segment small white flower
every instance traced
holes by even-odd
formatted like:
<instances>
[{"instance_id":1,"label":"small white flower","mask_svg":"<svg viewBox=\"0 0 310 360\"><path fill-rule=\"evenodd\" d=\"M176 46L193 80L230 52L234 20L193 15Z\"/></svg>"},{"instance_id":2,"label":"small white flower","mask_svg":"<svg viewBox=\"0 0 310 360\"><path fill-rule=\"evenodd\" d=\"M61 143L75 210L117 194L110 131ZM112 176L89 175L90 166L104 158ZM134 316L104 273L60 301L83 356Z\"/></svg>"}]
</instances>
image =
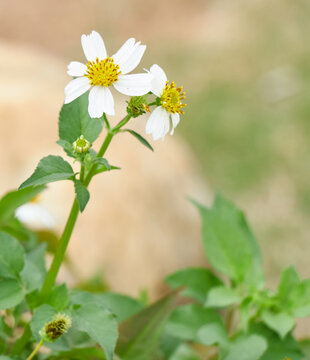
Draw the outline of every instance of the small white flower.
<instances>
[{"instance_id":1,"label":"small white flower","mask_svg":"<svg viewBox=\"0 0 310 360\"><path fill-rule=\"evenodd\" d=\"M52 216L40 203L31 202L22 205L16 209L15 214L16 218L23 223L33 229L38 230L44 228L53 229L56 225L55 219Z\"/></svg>"},{"instance_id":2,"label":"small white flower","mask_svg":"<svg viewBox=\"0 0 310 360\"><path fill-rule=\"evenodd\" d=\"M187 105L181 101L186 98L182 87L176 87L176 84L173 82L169 84L165 73L158 65L154 64L150 69L150 73L153 75L152 86L152 92L160 99L160 105L153 111L148 120L146 126L146 134L152 134L153 140L157 140L160 138L164 139L165 135L170 131L171 136L173 133L175 128L180 120L180 114L185 112L181 109Z\"/></svg>"},{"instance_id":3,"label":"small white flower","mask_svg":"<svg viewBox=\"0 0 310 360\"><path fill-rule=\"evenodd\" d=\"M97 32L93 31L90 35L82 35L81 40L83 51L89 63L85 64L74 61L69 63L67 73L77 78L69 82L65 89L65 104L69 103L90 89L88 111L90 116L94 118L101 117L103 113L110 115L115 115L114 106L114 100L111 92L109 86L113 85L116 90L123 94L131 96L140 96L149 92L151 88L152 75L148 73L126 75L138 66L147 46L137 43L134 38L128 39L118 51L112 57L108 57L103 39Z\"/></svg>"}]
</instances>

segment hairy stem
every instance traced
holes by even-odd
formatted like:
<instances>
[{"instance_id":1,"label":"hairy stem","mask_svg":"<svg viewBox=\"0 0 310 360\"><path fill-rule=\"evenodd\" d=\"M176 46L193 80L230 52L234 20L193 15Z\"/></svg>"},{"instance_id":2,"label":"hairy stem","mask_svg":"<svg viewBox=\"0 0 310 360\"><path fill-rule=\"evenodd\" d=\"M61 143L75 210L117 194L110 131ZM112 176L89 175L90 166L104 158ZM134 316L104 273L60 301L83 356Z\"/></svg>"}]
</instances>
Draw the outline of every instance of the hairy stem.
<instances>
[{"instance_id":1,"label":"hairy stem","mask_svg":"<svg viewBox=\"0 0 310 360\"><path fill-rule=\"evenodd\" d=\"M28 360L34 359L33 358L38 352L41 347L44 343L44 341L42 338L41 340L37 345L33 351L27 359Z\"/></svg>"},{"instance_id":2,"label":"hairy stem","mask_svg":"<svg viewBox=\"0 0 310 360\"><path fill-rule=\"evenodd\" d=\"M79 207L77 199L75 197L72 207L64 230L60 239L59 245L56 252L51 266L48 272L43 285L40 295L41 302L51 291L54 285L59 270L64 258L65 253L74 227L79 213Z\"/></svg>"}]
</instances>

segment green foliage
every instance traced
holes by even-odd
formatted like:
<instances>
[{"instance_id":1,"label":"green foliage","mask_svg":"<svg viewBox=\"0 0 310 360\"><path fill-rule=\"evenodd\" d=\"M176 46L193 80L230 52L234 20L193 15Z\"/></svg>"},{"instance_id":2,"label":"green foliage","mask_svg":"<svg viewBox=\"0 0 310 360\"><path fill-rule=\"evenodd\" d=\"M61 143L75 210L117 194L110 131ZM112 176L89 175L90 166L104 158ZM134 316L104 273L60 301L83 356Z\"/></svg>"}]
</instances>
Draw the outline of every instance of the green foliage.
<instances>
[{"instance_id":1,"label":"green foliage","mask_svg":"<svg viewBox=\"0 0 310 360\"><path fill-rule=\"evenodd\" d=\"M154 151L153 147L150 144L145 138L138 133L133 130L129 129L123 129L122 132L128 132L136 138L141 144L145 146L152 151Z\"/></svg>"},{"instance_id":2,"label":"green foliage","mask_svg":"<svg viewBox=\"0 0 310 360\"><path fill-rule=\"evenodd\" d=\"M90 196L88 189L82 184L80 180L75 179L74 182L75 191L77 200L79 204L80 211L83 212L89 200Z\"/></svg>"},{"instance_id":3,"label":"green foliage","mask_svg":"<svg viewBox=\"0 0 310 360\"><path fill-rule=\"evenodd\" d=\"M100 345L103 349L108 360L113 360L114 349L115 347L118 335L117 326L117 322L115 317L112 313L102 306L97 304L91 303L86 305L83 305L77 309L73 313L73 320L76 327L80 330L85 332Z\"/></svg>"},{"instance_id":4,"label":"green foliage","mask_svg":"<svg viewBox=\"0 0 310 360\"><path fill-rule=\"evenodd\" d=\"M23 248L18 241L11 236L5 233L0 231L0 277L7 277L18 278L20 273L24 266L25 253Z\"/></svg>"},{"instance_id":5,"label":"green foliage","mask_svg":"<svg viewBox=\"0 0 310 360\"><path fill-rule=\"evenodd\" d=\"M166 332L169 334L184 340L189 340L199 342L198 331L205 325L209 323L221 323L221 319L218 313L211 309L207 309L198 304L192 304L179 307L173 311L170 317L166 327Z\"/></svg>"},{"instance_id":6,"label":"green foliage","mask_svg":"<svg viewBox=\"0 0 310 360\"><path fill-rule=\"evenodd\" d=\"M32 187L30 186L24 189L9 192L0 199L0 224L3 225L7 224L11 220L13 220L15 211L18 207L31 200L43 190L45 189L45 186L40 186Z\"/></svg>"},{"instance_id":7,"label":"green foliage","mask_svg":"<svg viewBox=\"0 0 310 360\"><path fill-rule=\"evenodd\" d=\"M171 311L175 305L176 293L173 292L152 305L142 310L124 322L120 326L120 332L116 350L116 353L124 360L142 360L150 358L153 356L159 344L161 337L163 334L164 328Z\"/></svg>"},{"instance_id":8,"label":"green foliage","mask_svg":"<svg viewBox=\"0 0 310 360\"><path fill-rule=\"evenodd\" d=\"M79 135L84 135L85 139L92 143L97 139L102 130L103 124L102 119L95 119L90 117L88 111L88 93L86 93L75 100L68 104L64 104L60 112L59 119L59 138L71 144L81 136ZM63 143L60 145L63 146Z\"/></svg>"},{"instance_id":9,"label":"green foliage","mask_svg":"<svg viewBox=\"0 0 310 360\"><path fill-rule=\"evenodd\" d=\"M20 185L20 190L29 186L36 186L46 184L52 182L69 179L73 179L74 175L73 169L69 163L65 161L62 157L50 155L46 157L42 158L34 172L25 182Z\"/></svg>"},{"instance_id":10,"label":"green foliage","mask_svg":"<svg viewBox=\"0 0 310 360\"><path fill-rule=\"evenodd\" d=\"M207 299L205 303L205 306L210 308L214 307L215 308L220 307L226 307L240 302L241 298L237 292L237 291L231 288L228 288L224 286L219 286L211 289L208 294Z\"/></svg>"},{"instance_id":11,"label":"green foliage","mask_svg":"<svg viewBox=\"0 0 310 360\"><path fill-rule=\"evenodd\" d=\"M263 284L263 275L261 265L261 256L259 248L242 212L234 205L226 200L218 194L212 208L208 209L201 205L195 202L195 204L200 212L202 223L202 231L203 243L206 255L214 268L238 283L244 283L251 287L261 287Z\"/></svg>"},{"instance_id":12,"label":"green foliage","mask_svg":"<svg viewBox=\"0 0 310 360\"><path fill-rule=\"evenodd\" d=\"M200 360L200 357L198 357L197 353L193 350L187 345L185 344L181 344L169 359L170 360Z\"/></svg>"},{"instance_id":13,"label":"green foliage","mask_svg":"<svg viewBox=\"0 0 310 360\"><path fill-rule=\"evenodd\" d=\"M206 298L209 290L214 287L221 285L222 281L215 276L209 269L201 268L186 268L178 271L168 276L165 280L171 288L175 289L181 287L179 286L183 286L186 288L182 291L182 295L191 297L202 303L206 302Z\"/></svg>"},{"instance_id":14,"label":"green foliage","mask_svg":"<svg viewBox=\"0 0 310 360\"><path fill-rule=\"evenodd\" d=\"M13 308L22 302L24 298L24 293L22 288L20 284L17 280L13 279L0 279L0 295L1 293L0 302L0 310L10 309Z\"/></svg>"}]
</instances>

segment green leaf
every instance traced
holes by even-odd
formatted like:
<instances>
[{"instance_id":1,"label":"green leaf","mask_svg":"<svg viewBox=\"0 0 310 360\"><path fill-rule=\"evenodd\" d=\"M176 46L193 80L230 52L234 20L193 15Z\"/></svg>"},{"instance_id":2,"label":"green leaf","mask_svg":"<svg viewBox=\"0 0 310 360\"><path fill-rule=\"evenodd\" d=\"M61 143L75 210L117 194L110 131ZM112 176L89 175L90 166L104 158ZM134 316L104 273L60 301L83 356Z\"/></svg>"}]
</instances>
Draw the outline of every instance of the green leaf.
<instances>
[{"instance_id":1,"label":"green leaf","mask_svg":"<svg viewBox=\"0 0 310 360\"><path fill-rule=\"evenodd\" d=\"M49 156L42 158L34 172L25 182L20 185L20 190L29 186L36 186L46 184L52 182L63 180L70 179L74 177L74 173L72 168L70 164L63 159L62 157L58 156L49 155Z\"/></svg>"},{"instance_id":2,"label":"green leaf","mask_svg":"<svg viewBox=\"0 0 310 360\"><path fill-rule=\"evenodd\" d=\"M292 295L293 290L295 290L299 284L300 282L299 276L293 267L289 267L282 273L280 282L279 284L277 298L279 299L281 306L285 308L288 307L290 310L290 299Z\"/></svg>"},{"instance_id":3,"label":"green leaf","mask_svg":"<svg viewBox=\"0 0 310 360\"><path fill-rule=\"evenodd\" d=\"M73 144L65 140L60 139L56 141L57 144L61 146L69 157L71 157L75 158L74 150L72 145Z\"/></svg>"},{"instance_id":4,"label":"green leaf","mask_svg":"<svg viewBox=\"0 0 310 360\"><path fill-rule=\"evenodd\" d=\"M206 297L208 292L211 288L222 284L222 281L215 276L209 269L201 268L186 268L178 271L168 276L165 280L170 286L171 288L175 289L181 286L185 286L185 289L180 293L184 296L192 297L202 303L206 302Z\"/></svg>"},{"instance_id":5,"label":"green leaf","mask_svg":"<svg viewBox=\"0 0 310 360\"><path fill-rule=\"evenodd\" d=\"M310 359L310 340L308 339L304 340L301 340L299 344L302 351L305 356L304 359Z\"/></svg>"},{"instance_id":6,"label":"green leaf","mask_svg":"<svg viewBox=\"0 0 310 360\"><path fill-rule=\"evenodd\" d=\"M45 303L51 306L55 309L59 311L63 310L68 306L69 302L69 296L66 284L62 284L54 288L50 295L45 299Z\"/></svg>"},{"instance_id":7,"label":"green leaf","mask_svg":"<svg viewBox=\"0 0 310 360\"><path fill-rule=\"evenodd\" d=\"M39 332L43 327L45 324L52 320L54 316L57 312L58 311L51 306L46 304L44 304L35 310L31 320L30 325L31 331L34 337L37 342L40 341L41 337L39 333Z\"/></svg>"},{"instance_id":8,"label":"green leaf","mask_svg":"<svg viewBox=\"0 0 310 360\"><path fill-rule=\"evenodd\" d=\"M116 166L110 165L109 164L110 168L109 169L104 165L103 164L99 164L98 166L97 164L96 171L95 170L94 174L98 174L106 171L115 170L120 170L121 168Z\"/></svg>"},{"instance_id":9,"label":"green leaf","mask_svg":"<svg viewBox=\"0 0 310 360\"><path fill-rule=\"evenodd\" d=\"M260 360L262 355L266 351L267 347L267 343L264 337L257 335L253 334L253 335L246 336L237 338L234 342L229 345L227 353L223 358L223 360Z\"/></svg>"},{"instance_id":10,"label":"green leaf","mask_svg":"<svg viewBox=\"0 0 310 360\"><path fill-rule=\"evenodd\" d=\"M305 317L310 315L310 278L307 279L302 281L294 288L289 296L288 295L289 301L289 305L290 309L292 309L294 317Z\"/></svg>"},{"instance_id":11,"label":"green leaf","mask_svg":"<svg viewBox=\"0 0 310 360\"><path fill-rule=\"evenodd\" d=\"M89 200L90 196L88 189L82 184L80 180L75 179L74 182L75 191L77 200L79 204L80 210L82 213L85 208Z\"/></svg>"},{"instance_id":12,"label":"green leaf","mask_svg":"<svg viewBox=\"0 0 310 360\"><path fill-rule=\"evenodd\" d=\"M20 284L14 279L0 279L0 310L2 310L9 309L14 307L23 301L24 297L24 293L22 288Z\"/></svg>"},{"instance_id":13,"label":"green leaf","mask_svg":"<svg viewBox=\"0 0 310 360\"><path fill-rule=\"evenodd\" d=\"M300 360L304 358L297 343L293 337L289 334L284 338L286 339L281 339L275 332L264 325L260 323L259 324L255 324L251 326L250 331L251 332L264 337L268 344L268 348L260 359L261 360L278 360L276 359L284 360L285 358L289 358L293 360Z\"/></svg>"},{"instance_id":14,"label":"green leaf","mask_svg":"<svg viewBox=\"0 0 310 360\"><path fill-rule=\"evenodd\" d=\"M120 326L120 334L116 349L116 353L124 360L143 360L151 358L156 352L167 320L174 306L175 306L176 292L172 292L152 305L142 310L124 322Z\"/></svg>"},{"instance_id":15,"label":"green leaf","mask_svg":"<svg viewBox=\"0 0 310 360\"><path fill-rule=\"evenodd\" d=\"M202 220L202 233L204 249L209 261L214 268L228 276L239 283L245 283L252 287L256 287L261 288L264 284L262 268L262 261L259 247L247 223L243 213L234 205L218 194L212 208L208 209L196 202L193 202L199 210Z\"/></svg>"},{"instance_id":16,"label":"green leaf","mask_svg":"<svg viewBox=\"0 0 310 360\"><path fill-rule=\"evenodd\" d=\"M64 104L61 110L59 118L59 136L61 140L65 140L72 144L80 135L84 135L85 139L92 143L97 139L102 130L103 124L102 118L100 119L90 118L88 111L88 92L68 104Z\"/></svg>"},{"instance_id":17,"label":"green leaf","mask_svg":"<svg viewBox=\"0 0 310 360\"><path fill-rule=\"evenodd\" d=\"M213 288L209 291L206 302L205 301L205 306L210 308L215 307L215 308L226 307L240 302L241 298L234 289L225 287L226 286L219 286L214 288Z\"/></svg>"},{"instance_id":18,"label":"green leaf","mask_svg":"<svg viewBox=\"0 0 310 360\"><path fill-rule=\"evenodd\" d=\"M73 319L74 325L80 330L85 332L94 340L100 344L104 351L108 360L113 360L113 356L118 334L117 326L117 322L113 314L105 308L96 304L90 304L86 305L83 305L79 308L73 312Z\"/></svg>"},{"instance_id":19,"label":"green leaf","mask_svg":"<svg viewBox=\"0 0 310 360\"><path fill-rule=\"evenodd\" d=\"M295 322L294 317L284 312L274 313L272 311L268 310L264 310L261 316L264 323L269 327L278 333L281 338L283 338L293 329Z\"/></svg>"},{"instance_id":20,"label":"green leaf","mask_svg":"<svg viewBox=\"0 0 310 360\"><path fill-rule=\"evenodd\" d=\"M18 278L20 273L24 266L24 261L25 253L23 248L19 242L14 238L8 234L0 231L0 277L9 277Z\"/></svg>"},{"instance_id":21,"label":"green leaf","mask_svg":"<svg viewBox=\"0 0 310 360\"><path fill-rule=\"evenodd\" d=\"M168 323L166 327L166 332L170 335L185 340L189 340L199 342L198 333L199 329L203 326L207 324L216 322L221 323L221 319L219 315L215 311L211 309L207 309L198 304L191 304L189 305L181 306L174 310L171 315Z\"/></svg>"},{"instance_id":22,"label":"green leaf","mask_svg":"<svg viewBox=\"0 0 310 360\"><path fill-rule=\"evenodd\" d=\"M201 327L198 331L198 334L197 334L199 342L205 345L212 345L217 344L222 346L227 347L229 340L227 332L223 324L219 322L213 322L215 323L210 323Z\"/></svg>"},{"instance_id":23,"label":"green leaf","mask_svg":"<svg viewBox=\"0 0 310 360\"><path fill-rule=\"evenodd\" d=\"M102 158L95 158L95 161L93 161L97 164L100 164L104 166L108 171L111 170L111 166L107 160L108 159Z\"/></svg>"},{"instance_id":24,"label":"green leaf","mask_svg":"<svg viewBox=\"0 0 310 360\"><path fill-rule=\"evenodd\" d=\"M106 359L106 357L103 350L102 350L98 348L92 348L88 347L90 348L80 348L74 349L67 351L61 351L56 355L52 355L47 358L50 360L66 360L64 359L73 360L71 359L80 360L89 360Z\"/></svg>"},{"instance_id":25,"label":"green leaf","mask_svg":"<svg viewBox=\"0 0 310 360\"><path fill-rule=\"evenodd\" d=\"M113 293L101 293L95 294L84 291L76 290L70 290L70 300L72 304L85 305L89 303L94 303L100 306L107 307L114 314L115 314L119 322L124 321L138 312L143 309L143 304L137 300L125 295Z\"/></svg>"},{"instance_id":26,"label":"green leaf","mask_svg":"<svg viewBox=\"0 0 310 360\"><path fill-rule=\"evenodd\" d=\"M122 132L128 132L132 135L142 144L152 151L154 151L153 147L150 144L145 138L138 133L133 130L129 129L122 129Z\"/></svg>"},{"instance_id":27,"label":"green leaf","mask_svg":"<svg viewBox=\"0 0 310 360\"><path fill-rule=\"evenodd\" d=\"M0 201L0 225L8 224L7 223L14 218L14 214L16 209L20 206L30 201L46 187L44 186L40 186L36 187L29 187L25 189L12 191L3 196Z\"/></svg>"},{"instance_id":28,"label":"green leaf","mask_svg":"<svg viewBox=\"0 0 310 360\"><path fill-rule=\"evenodd\" d=\"M189 345L185 344L181 344L169 359L170 360L199 360L201 359L193 349L191 349Z\"/></svg>"}]
</instances>

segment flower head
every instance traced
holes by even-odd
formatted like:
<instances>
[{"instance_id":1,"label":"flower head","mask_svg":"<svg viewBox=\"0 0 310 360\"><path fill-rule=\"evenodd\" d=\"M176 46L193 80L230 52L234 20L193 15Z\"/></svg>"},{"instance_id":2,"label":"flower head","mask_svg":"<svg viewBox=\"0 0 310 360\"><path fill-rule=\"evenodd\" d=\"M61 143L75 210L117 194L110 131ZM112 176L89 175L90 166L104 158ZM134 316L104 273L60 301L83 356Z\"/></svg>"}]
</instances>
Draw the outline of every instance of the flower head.
<instances>
[{"instance_id":1,"label":"flower head","mask_svg":"<svg viewBox=\"0 0 310 360\"><path fill-rule=\"evenodd\" d=\"M87 152L91 146L90 142L85 139L83 135L82 135L75 141L74 141L72 145L75 152L80 153L80 154L83 153Z\"/></svg>"},{"instance_id":2,"label":"flower head","mask_svg":"<svg viewBox=\"0 0 310 360\"><path fill-rule=\"evenodd\" d=\"M185 98L185 94L182 87L177 87L174 81L169 85L165 72L156 64L151 67L150 72L153 76L152 85L152 92L158 97L157 100L159 106L153 111L148 120L146 126L146 134L152 134L154 140L161 138L163 139L168 132L172 135L180 119L180 114L184 113L183 109L186 105L183 101Z\"/></svg>"},{"instance_id":3,"label":"flower head","mask_svg":"<svg viewBox=\"0 0 310 360\"><path fill-rule=\"evenodd\" d=\"M101 117L103 113L110 115L115 115L114 106L114 100L109 87L113 85L116 90L123 94L131 96L140 96L145 94L151 90L151 83L152 77L150 73L134 74L127 75L137 67L147 47L138 42L133 38L128 39L118 51L112 57L108 56L103 39L97 32L93 31L90 35L82 35L81 40L82 46L85 56L88 61L86 64L74 61L68 65L68 74L77 78L70 81L65 90L65 103L69 103L77 98L90 89L88 111L90 116L94 118Z\"/></svg>"},{"instance_id":4,"label":"flower head","mask_svg":"<svg viewBox=\"0 0 310 360\"><path fill-rule=\"evenodd\" d=\"M57 313L51 321L45 324L43 328L39 331L41 336L44 341L48 341L53 342L68 331L72 324L72 320L71 317L65 314Z\"/></svg>"}]
</instances>

